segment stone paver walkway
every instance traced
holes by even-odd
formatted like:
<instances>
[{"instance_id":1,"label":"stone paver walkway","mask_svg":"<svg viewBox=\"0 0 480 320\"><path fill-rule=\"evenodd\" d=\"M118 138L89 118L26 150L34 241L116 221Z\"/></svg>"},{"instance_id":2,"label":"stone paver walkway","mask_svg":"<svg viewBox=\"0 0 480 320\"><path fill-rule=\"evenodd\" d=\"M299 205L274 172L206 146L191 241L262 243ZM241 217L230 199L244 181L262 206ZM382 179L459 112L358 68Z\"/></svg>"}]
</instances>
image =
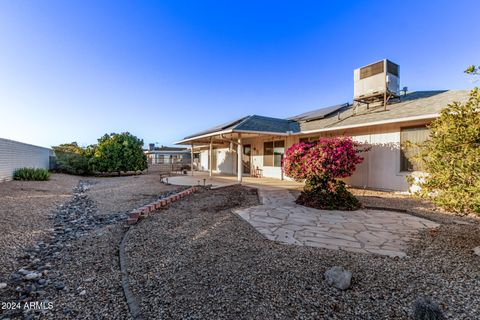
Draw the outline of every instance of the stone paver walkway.
<instances>
[{"instance_id":1,"label":"stone paver walkway","mask_svg":"<svg viewBox=\"0 0 480 320\"><path fill-rule=\"evenodd\" d=\"M435 228L439 226L437 223L407 214L388 211L372 210L342 211L319 210L298 205L294 203L294 197L288 190L276 189L258 189L262 205L233 211L247 221L268 239L288 244L303 245L332 249L403 257L406 256L404 249L407 241L415 238L419 230L426 228Z\"/></svg>"}]
</instances>

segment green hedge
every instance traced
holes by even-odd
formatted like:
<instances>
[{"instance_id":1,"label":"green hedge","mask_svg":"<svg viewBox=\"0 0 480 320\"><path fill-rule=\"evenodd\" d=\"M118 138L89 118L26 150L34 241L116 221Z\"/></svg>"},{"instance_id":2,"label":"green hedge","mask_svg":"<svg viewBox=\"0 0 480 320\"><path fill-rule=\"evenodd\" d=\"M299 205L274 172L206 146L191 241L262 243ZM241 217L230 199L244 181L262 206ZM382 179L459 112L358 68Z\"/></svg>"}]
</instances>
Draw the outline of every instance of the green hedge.
<instances>
[{"instance_id":1,"label":"green hedge","mask_svg":"<svg viewBox=\"0 0 480 320\"><path fill-rule=\"evenodd\" d=\"M45 169L35 168L20 168L22 169L17 169L14 173L14 179L17 180L39 181L44 181L49 180L50 176L50 175L49 171Z\"/></svg>"}]
</instances>

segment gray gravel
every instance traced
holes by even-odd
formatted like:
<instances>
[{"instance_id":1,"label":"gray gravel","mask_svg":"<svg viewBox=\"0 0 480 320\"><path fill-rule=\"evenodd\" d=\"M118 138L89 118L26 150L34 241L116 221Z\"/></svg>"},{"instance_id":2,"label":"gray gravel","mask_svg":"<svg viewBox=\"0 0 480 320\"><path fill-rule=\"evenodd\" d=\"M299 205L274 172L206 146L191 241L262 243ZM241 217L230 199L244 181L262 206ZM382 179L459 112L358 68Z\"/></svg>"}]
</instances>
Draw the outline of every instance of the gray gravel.
<instances>
[{"instance_id":1,"label":"gray gravel","mask_svg":"<svg viewBox=\"0 0 480 320\"><path fill-rule=\"evenodd\" d=\"M16 267L0 277L6 287L0 289L0 302L20 302L22 306L27 302L52 303L53 309L33 312L21 309L13 310L0 310L0 319L6 318L91 319L130 319L122 291L118 255L118 246L124 233L126 215L132 209L174 192L175 187L160 185L157 176L142 176L111 178L89 178L89 180L80 180L73 190L73 196L48 214L43 211L44 219L48 220L47 227L31 246L19 247L16 252L24 252L17 256ZM155 185L145 183L154 179ZM17 237L22 237L22 233L17 233ZM103 199L98 204L96 199Z\"/></svg>"},{"instance_id":2,"label":"gray gravel","mask_svg":"<svg viewBox=\"0 0 480 320\"><path fill-rule=\"evenodd\" d=\"M127 251L131 288L140 303L144 315L150 319L359 319L409 319L415 301L422 297L429 297L438 304L449 319L476 319L480 313L480 277L479 258L470 251L480 243L480 235L477 224L462 225L444 224L436 231L426 231L407 251L409 258L402 259L315 248L283 245L265 239L246 223L231 213L232 207L254 205L258 202L256 193L247 188L235 186L222 189L199 192L140 222L128 236ZM324 279L324 272L334 266L341 266L353 273L351 289L342 291L328 285Z\"/></svg>"}]
</instances>

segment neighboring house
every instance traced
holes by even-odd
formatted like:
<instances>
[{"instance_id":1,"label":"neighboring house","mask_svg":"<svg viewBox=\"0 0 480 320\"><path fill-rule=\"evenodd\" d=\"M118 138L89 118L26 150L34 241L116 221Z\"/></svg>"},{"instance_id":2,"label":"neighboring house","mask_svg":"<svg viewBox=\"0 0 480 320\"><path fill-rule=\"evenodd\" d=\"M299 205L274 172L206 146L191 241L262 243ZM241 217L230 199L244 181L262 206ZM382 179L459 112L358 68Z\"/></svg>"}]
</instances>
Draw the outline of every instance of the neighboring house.
<instances>
[{"instance_id":1,"label":"neighboring house","mask_svg":"<svg viewBox=\"0 0 480 320\"><path fill-rule=\"evenodd\" d=\"M17 169L26 167L33 168L40 168L49 169L50 162L50 158L53 154L53 150L46 148L6 139L0 138L0 182L12 180L14 171Z\"/></svg>"},{"instance_id":2,"label":"neighboring house","mask_svg":"<svg viewBox=\"0 0 480 320\"><path fill-rule=\"evenodd\" d=\"M155 147L154 144L150 144L149 149L144 151L147 156L148 163L152 165L183 164L190 165L191 161L191 151L189 148L169 147L163 146L159 147Z\"/></svg>"},{"instance_id":3,"label":"neighboring house","mask_svg":"<svg viewBox=\"0 0 480 320\"><path fill-rule=\"evenodd\" d=\"M176 144L189 144L199 156L200 167L215 173L226 174L236 174L241 182L242 175L251 175L284 179L281 168L283 154L287 148L300 141L312 141L321 137L350 136L356 141L370 145L373 149L364 155L365 161L358 166L354 175L345 181L350 185L375 189L404 191L408 190L406 176L421 169L412 158L416 151L414 147L407 147L404 142L409 141L415 143L424 141L428 136L426 125L439 116L440 111L450 103L456 101L465 101L468 97L468 90L421 91L400 93L398 89L399 77L399 67L386 59L377 63L355 70L355 79L354 102L337 105L308 112L286 119L280 119L255 115L247 116L187 137ZM380 85L374 82L376 76L380 78ZM389 73L393 64L393 75ZM392 82L397 88L392 90Z\"/></svg>"}]
</instances>

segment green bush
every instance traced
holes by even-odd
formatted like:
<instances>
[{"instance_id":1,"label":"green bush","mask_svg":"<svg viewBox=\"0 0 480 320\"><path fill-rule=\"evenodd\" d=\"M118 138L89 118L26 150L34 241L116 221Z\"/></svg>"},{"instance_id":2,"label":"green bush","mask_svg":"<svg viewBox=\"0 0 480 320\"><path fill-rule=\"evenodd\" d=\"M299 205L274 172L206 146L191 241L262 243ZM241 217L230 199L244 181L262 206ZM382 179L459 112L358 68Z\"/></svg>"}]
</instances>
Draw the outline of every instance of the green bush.
<instances>
[{"instance_id":1,"label":"green bush","mask_svg":"<svg viewBox=\"0 0 480 320\"><path fill-rule=\"evenodd\" d=\"M50 174L48 170L39 168L19 168L21 169L17 169L14 173L14 179L17 180L40 181L44 181L49 180L50 176Z\"/></svg>"},{"instance_id":2,"label":"green bush","mask_svg":"<svg viewBox=\"0 0 480 320\"><path fill-rule=\"evenodd\" d=\"M96 173L118 173L132 171L143 171L148 167L146 155L143 152L143 141L127 132L119 134L114 133L105 135L98 140L98 144L89 146L85 148L80 147L74 142L53 147L56 157L56 162L55 171L79 175L90 175Z\"/></svg>"},{"instance_id":3,"label":"green bush","mask_svg":"<svg viewBox=\"0 0 480 320\"><path fill-rule=\"evenodd\" d=\"M420 145L421 152L418 158L423 161L427 175L420 184L421 190L418 194L423 197L431 199L437 205L447 210L459 213L472 213L480 214L480 101L480 91L476 88L471 91L468 101L464 103L455 102L448 105L441 113L440 117L433 121L429 127L431 132L430 139Z\"/></svg>"},{"instance_id":4,"label":"green bush","mask_svg":"<svg viewBox=\"0 0 480 320\"><path fill-rule=\"evenodd\" d=\"M119 134L113 133L109 135L105 134L102 138L98 139L98 144L87 149L87 153L90 157L89 163L93 171L103 173L108 173L115 172L119 174L122 172L135 171L143 171L148 167L147 158L143 151L143 141L135 136L127 132Z\"/></svg>"},{"instance_id":5,"label":"green bush","mask_svg":"<svg viewBox=\"0 0 480 320\"><path fill-rule=\"evenodd\" d=\"M89 164L89 160L87 156L84 148L79 147L76 141L68 144L61 144L61 145L52 147L55 152L56 160L55 171L65 173L79 175L88 175L92 173Z\"/></svg>"}]
</instances>

